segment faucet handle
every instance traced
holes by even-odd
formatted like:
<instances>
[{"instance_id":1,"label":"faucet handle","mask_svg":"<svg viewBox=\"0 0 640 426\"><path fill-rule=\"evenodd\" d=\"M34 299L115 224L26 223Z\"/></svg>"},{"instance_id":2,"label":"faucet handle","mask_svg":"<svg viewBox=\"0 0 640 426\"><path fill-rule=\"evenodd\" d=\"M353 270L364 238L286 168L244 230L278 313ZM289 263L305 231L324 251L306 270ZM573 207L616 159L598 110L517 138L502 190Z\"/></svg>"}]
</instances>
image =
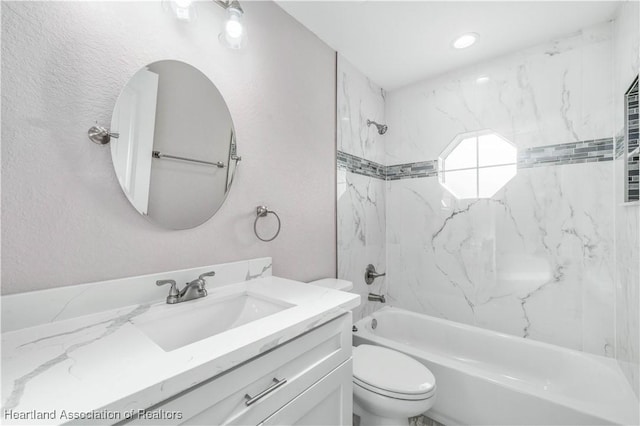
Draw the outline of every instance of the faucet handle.
<instances>
[{"instance_id":1,"label":"faucet handle","mask_svg":"<svg viewBox=\"0 0 640 426\"><path fill-rule=\"evenodd\" d=\"M156 285L159 286L165 285L167 284L171 284L169 294L166 299L167 304L173 304L178 302L179 294L176 281L171 279L167 279L165 280L160 280L156 281Z\"/></svg>"},{"instance_id":2,"label":"faucet handle","mask_svg":"<svg viewBox=\"0 0 640 426\"><path fill-rule=\"evenodd\" d=\"M216 275L215 271L209 271L211 272L204 273L200 275L199 274L199 279L202 280L206 277L212 277Z\"/></svg>"},{"instance_id":3,"label":"faucet handle","mask_svg":"<svg viewBox=\"0 0 640 426\"><path fill-rule=\"evenodd\" d=\"M365 281L367 285L371 285L376 278L386 276L386 273L377 273L375 268L374 265L370 264L366 266L364 277L365 277Z\"/></svg>"},{"instance_id":4,"label":"faucet handle","mask_svg":"<svg viewBox=\"0 0 640 426\"><path fill-rule=\"evenodd\" d=\"M164 280L160 280L156 281L156 285L159 286L165 285L167 284L171 284L172 289L171 290L177 285L176 281L171 279L166 279Z\"/></svg>"}]
</instances>

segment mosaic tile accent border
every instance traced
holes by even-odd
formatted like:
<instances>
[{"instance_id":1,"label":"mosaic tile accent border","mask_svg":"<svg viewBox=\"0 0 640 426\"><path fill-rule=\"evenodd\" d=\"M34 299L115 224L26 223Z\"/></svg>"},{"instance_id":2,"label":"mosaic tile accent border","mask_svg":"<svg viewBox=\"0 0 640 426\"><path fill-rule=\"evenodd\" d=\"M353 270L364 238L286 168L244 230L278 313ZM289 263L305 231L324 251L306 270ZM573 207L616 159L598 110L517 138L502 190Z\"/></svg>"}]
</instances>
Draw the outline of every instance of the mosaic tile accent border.
<instances>
[{"instance_id":1,"label":"mosaic tile accent border","mask_svg":"<svg viewBox=\"0 0 640 426\"><path fill-rule=\"evenodd\" d=\"M387 167L383 165L341 151L337 151L337 167L340 168L345 169L353 173L359 174L383 180L386 180L386 171Z\"/></svg>"},{"instance_id":2,"label":"mosaic tile accent border","mask_svg":"<svg viewBox=\"0 0 640 426\"><path fill-rule=\"evenodd\" d=\"M409 178L413 178L437 176L437 170L438 164L437 160L430 160L421 162L401 164L388 166L386 168L386 180L396 180Z\"/></svg>"},{"instance_id":3,"label":"mosaic tile accent border","mask_svg":"<svg viewBox=\"0 0 640 426\"><path fill-rule=\"evenodd\" d=\"M614 142L613 138L605 138L601 139L582 141L577 142L536 147L530 148L518 152L518 168L527 168L544 166L606 161L610 161L614 159Z\"/></svg>"},{"instance_id":4,"label":"mosaic tile accent border","mask_svg":"<svg viewBox=\"0 0 640 426\"><path fill-rule=\"evenodd\" d=\"M519 151L517 161L518 169L547 166L606 161L612 161L620 148L620 138L616 139L614 144L614 138L599 139L535 147ZM385 166L338 150L337 155L337 167L355 173L383 180L397 180L411 178L433 177L437 176L438 161L434 160ZM638 194L638 156L636 156L635 169L630 171L629 184ZM635 120L635 147L638 147L638 108L636 95Z\"/></svg>"},{"instance_id":5,"label":"mosaic tile accent border","mask_svg":"<svg viewBox=\"0 0 640 426\"><path fill-rule=\"evenodd\" d=\"M635 84L626 96L626 117L627 141L626 158L627 183L626 187L627 193L626 201L631 202L640 200L640 146L639 142L640 126L640 115L638 85L638 80L636 79Z\"/></svg>"}]
</instances>

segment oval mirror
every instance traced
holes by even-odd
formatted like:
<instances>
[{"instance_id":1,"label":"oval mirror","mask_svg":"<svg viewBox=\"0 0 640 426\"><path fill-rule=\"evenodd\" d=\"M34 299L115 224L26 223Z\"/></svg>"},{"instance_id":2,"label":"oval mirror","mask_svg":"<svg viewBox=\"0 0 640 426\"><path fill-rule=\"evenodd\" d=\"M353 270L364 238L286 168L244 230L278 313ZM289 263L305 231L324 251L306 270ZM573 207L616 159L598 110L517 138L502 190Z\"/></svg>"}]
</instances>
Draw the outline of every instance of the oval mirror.
<instances>
[{"instance_id":1,"label":"oval mirror","mask_svg":"<svg viewBox=\"0 0 640 426\"><path fill-rule=\"evenodd\" d=\"M215 85L201 71L186 63L173 60L163 60L145 66L130 79L118 98L112 115L111 132L119 134L111 139L111 151L114 167L120 184L127 197L136 210L157 225L171 229L188 229L199 225L211 218L223 203L230 189L238 160L233 122L225 101Z\"/></svg>"}]
</instances>

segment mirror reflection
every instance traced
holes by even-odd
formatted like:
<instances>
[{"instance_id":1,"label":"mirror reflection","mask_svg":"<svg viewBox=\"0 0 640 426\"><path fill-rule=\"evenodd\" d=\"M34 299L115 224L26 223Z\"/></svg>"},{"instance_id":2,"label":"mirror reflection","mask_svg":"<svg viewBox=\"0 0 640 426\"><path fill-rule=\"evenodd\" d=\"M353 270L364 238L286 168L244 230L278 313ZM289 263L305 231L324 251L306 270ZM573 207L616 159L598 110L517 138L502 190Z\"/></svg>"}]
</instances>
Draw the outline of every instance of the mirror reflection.
<instances>
[{"instance_id":1,"label":"mirror reflection","mask_svg":"<svg viewBox=\"0 0 640 426\"><path fill-rule=\"evenodd\" d=\"M206 222L220 208L230 188L238 160L234 129L230 113L224 99L214 84L201 71L186 63L173 60L163 60L144 67L131 78L118 98L112 117L111 129L120 135L111 141L112 160L120 184L127 197L136 210L157 225L171 229L188 229Z\"/></svg>"}]
</instances>

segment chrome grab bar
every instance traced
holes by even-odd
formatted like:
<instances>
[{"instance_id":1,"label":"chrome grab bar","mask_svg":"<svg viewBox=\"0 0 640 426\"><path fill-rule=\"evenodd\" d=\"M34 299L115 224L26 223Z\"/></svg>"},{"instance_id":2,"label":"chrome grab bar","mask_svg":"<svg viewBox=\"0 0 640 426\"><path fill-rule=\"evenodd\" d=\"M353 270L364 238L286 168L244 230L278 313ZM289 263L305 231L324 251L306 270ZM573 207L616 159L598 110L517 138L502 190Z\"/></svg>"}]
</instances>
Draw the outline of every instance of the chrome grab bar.
<instances>
[{"instance_id":1,"label":"chrome grab bar","mask_svg":"<svg viewBox=\"0 0 640 426\"><path fill-rule=\"evenodd\" d=\"M190 162L207 165L211 165L220 168L224 168L225 164L221 161L217 162L212 162L194 159L166 154L164 154L159 151L152 151L152 157L155 158L160 159L164 158L180 160Z\"/></svg>"},{"instance_id":2,"label":"chrome grab bar","mask_svg":"<svg viewBox=\"0 0 640 426\"><path fill-rule=\"evenodd\" d=\"M244 405L249 406L256 402L265 396L274 391L286 383L287 383L287 379L283 379L279 380L273 377L274 384L269 387L253 397L248 394L245 394L246 400Z\"/></svg>"}]
</instances>

